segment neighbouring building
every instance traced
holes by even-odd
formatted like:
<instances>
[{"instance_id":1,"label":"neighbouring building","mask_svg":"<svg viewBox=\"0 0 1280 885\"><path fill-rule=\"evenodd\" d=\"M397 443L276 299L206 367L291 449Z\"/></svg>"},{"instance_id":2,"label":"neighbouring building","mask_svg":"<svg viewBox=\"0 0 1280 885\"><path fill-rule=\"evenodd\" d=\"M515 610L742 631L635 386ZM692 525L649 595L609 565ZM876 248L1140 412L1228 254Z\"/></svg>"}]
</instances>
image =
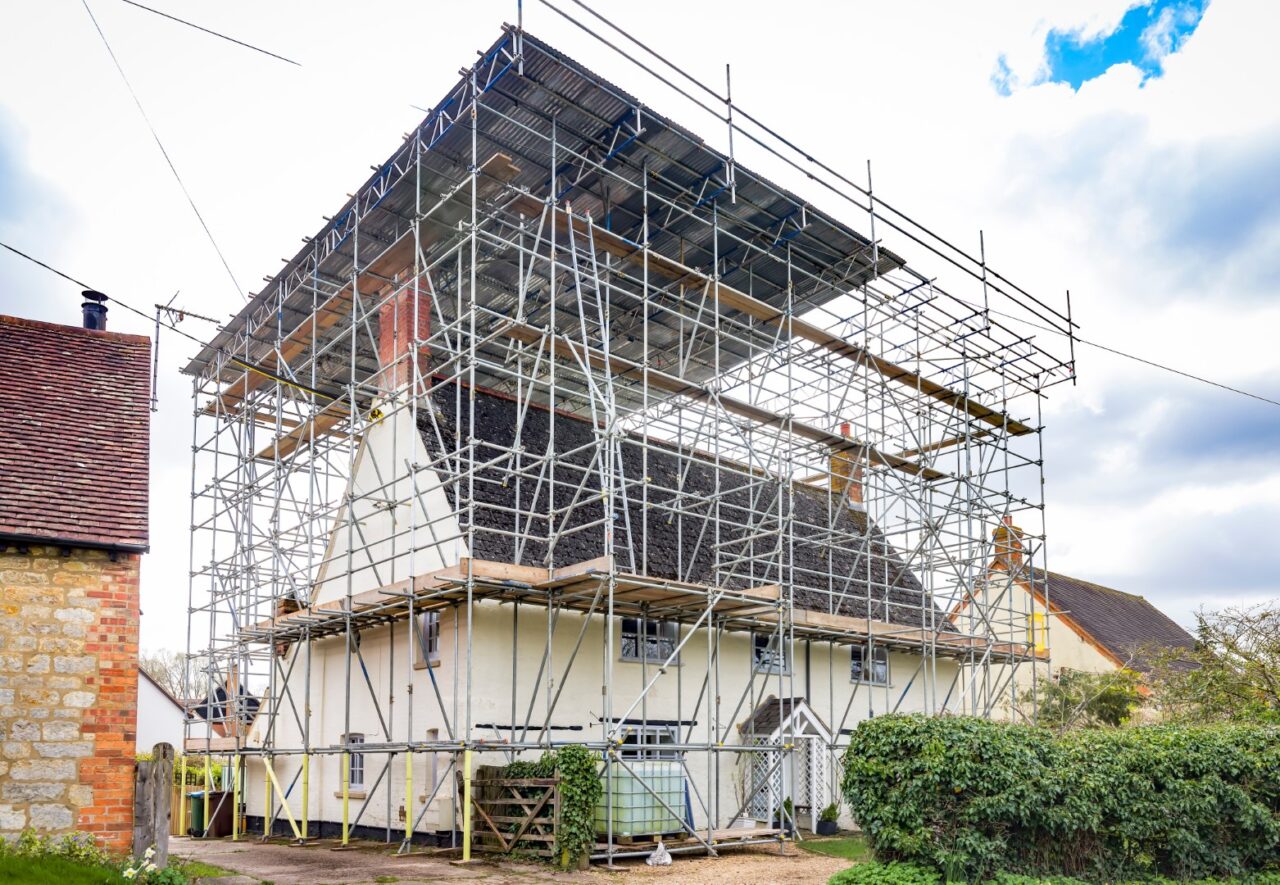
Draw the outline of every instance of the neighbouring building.
<instances>
[{"instance_id":1,"label":"neighbouring building","mask_svg":"<svg viewBox=\"0 0 1280 885\"><path fill-rule=\"evenodd\" d=\"M83 328L0 315L0 738L0 837L11 837L27 827L53 834L84 830L112 849L128 849L131 840L138 680L139 575L142 554L148 549L148 494L150 339L105 330L105 296L86 292Z\"/></svg>"},{"instance_id":2,"label":"neighbouring building","mask_svg":"<svg viewBox=\"0 0 1280 885\"><path fill-rule=\"evenodd\" d=\"M1151 652L1195 647L1195 638L1145 598L1066 575L1032 567L1027 560L1025 538L1022 530L1007 520L992 531L993 558L978 597L987 605L997 605L1023 613L1010 621L1008 639L1021 639L1049 657L1049 671L1035 674L1055 678L1065 671L1105 673L1122 668L1140 672L1149 670ZM1011 682L1018 692L1026 692L1031 686L1032 672L1018 673Z\"/></svg>"},{"instance_id":3,"label":"neighbouring building","mask_svg":"<svg viewBox=\"0 0 1280 885\"><path fill-rule=\"evenodd\" d=\"M184 705L139 666L138 671L138 689L136 747L139 753L151 752L158 743L168 743L178 751L183 745L187 715Z\"/></svg>"}]
</instances>

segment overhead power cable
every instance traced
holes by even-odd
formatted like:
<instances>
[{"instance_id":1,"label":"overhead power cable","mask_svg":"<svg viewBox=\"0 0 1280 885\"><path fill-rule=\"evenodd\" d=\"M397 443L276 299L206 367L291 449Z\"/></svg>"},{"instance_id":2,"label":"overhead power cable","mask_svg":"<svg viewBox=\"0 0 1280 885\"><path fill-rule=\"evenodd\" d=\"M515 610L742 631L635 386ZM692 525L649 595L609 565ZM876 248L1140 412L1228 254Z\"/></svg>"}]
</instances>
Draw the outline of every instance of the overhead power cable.
<instances>
[{"instance_id":1,"label":"overhead power cable","mask_svg":"<svg viewBox=\"0 0 1280 885\"><path fill-rule=\"evenodd\" d=\"M302 67L301 63L262 48L237 39L159 10L139 3L134 0L122 0L122 2L200 31L293 65Z\"/></svg>"},{"instance_id":2,"label":"overhead power cable","mask_svg":"<svg viewBox=\"0 0 1280 885\"><path fill-rule=\"evenodd\" d=\"M1075 336L1076 342L1200 383L1275 406L1280 406L1280 401L1183 370L1093 341ZM251 364L234 357L229 358L244 368L312 394L335 400L340 397L304 386L262 367ZM85 289L93 287L58 269L0 240L0 246L37 265ZM991 312L1025 324L1037 329L1067 337L1066 333L1054 327L1042 325L992 308ZM201 346L221 352L211 344L169 324L162 324ZM109 300L150 321L152 317L142 311L115 298L108 296ZM193 316L213 322L210 318Z\"/></svg>"},{"instance_id":3,"label":"overhead power cable","mask_svg":"<svg viewBox=\"0 0 1280 885\"><path fill-rule=\"evenodd\" d=\"M265 367L226 353L209 342L179 328L171 322L158 321L158 313L154 316L118 298L106 295L108 301L150 322L157 321L159 325L178 334L203 348L207 348L227 357L230 362L244 369L298 390L331 401L337 401L343 397L319 390L283 376ZM69 274L50 265L0 240L1 247L86 290L101 291ZM217 322L208 317L188 313L185 315L212 322Z\"/></svg>"},{"instance_id":4,"label":"overhead power cable","mask_svg":"<svg viewBox=\"0 0 1280 885\"><path fill-rule=\"evenodd\" d=\"M240 297L248 301L247 295L239 284L214 236L170 157L137 94L130 82L110 44L86 0L81 0L115 67L133 99L165 161L180 187Z\"/></svg>"}]
</instances>

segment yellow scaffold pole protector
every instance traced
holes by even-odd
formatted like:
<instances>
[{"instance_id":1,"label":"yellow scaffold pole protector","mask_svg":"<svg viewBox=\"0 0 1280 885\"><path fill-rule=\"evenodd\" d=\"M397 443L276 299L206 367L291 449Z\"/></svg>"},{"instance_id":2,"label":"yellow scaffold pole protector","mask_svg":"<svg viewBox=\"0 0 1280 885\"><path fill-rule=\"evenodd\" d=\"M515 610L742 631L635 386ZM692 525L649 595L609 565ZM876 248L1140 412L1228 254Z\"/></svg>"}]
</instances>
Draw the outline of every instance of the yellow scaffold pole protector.
<instances>
[{"instance_id":1,"label":"yellow scaffold pole protector","mask_svg":"<svg viewBox=\"0 0 1280 885\"><path fill-rule=\"evenodd\" d=\"M405 838L406 842L411 839L414 815L413 794L413 758L412 753L406 752L405 800Z\"/></svg>"},{"instance_id":2,"label":"yellow scaffold pole protector","mask_svg":"<svg viewBox=\"0 0 1280 885\"><path fill-rule=\"evenodd\" d=\"M205 759L205 770L203 796L203 821L206 833L210 826L210 795L212 788L212 776L211 757L206 750Z\"/></svg>"},{"instance_id":3,"label":"yellow scaffold pole protector","mask_svg":"<svg viewBox=\"0 0 1280 885\"><path fill-rule=\"evenodd\" d=\"M241 757L238 753L232 757L232 776L233 796L232 819L232 841L237 841L239 837L240 813L240 765Z\"/></svg>"},{"instance_id":4,"label":"yellow scaffold pole protector","mask_svg":"<svg viewBox=\"0 0 1280 885\"><path fill-rule=\"evenodd\" d=\"M281 809L284 813L296 838L301 839L300 831L288 805L287 798L276 777L269 757L264 755L263 760L269 784L268 791L273 786L280 802ZM269 823L270 815L266 815Z\"/></svg>"},{"instance_id":5,"label":"yellow scaffold pole protector","mask_svg":"<svg viewBox=\"0 0 1280 885\"><path fill-rule=\"evenodd\" d=\"M300 838L304 840L308 838L309 802L309 754L304 752L302 759L301 790L301 834Z\"/></svg>"},{"instance_id":6,"label":"yellow scaffold pole protector","mask_svg":"<svg viewBox=\"0 0 1280 885\"><path fill-rule=\"evenodd\" d=\"M345 846L349 841L349 790L350 752L344 751L342 757L342 829L341 844Z\"/></svg>"},{"instance_id":7,"label":"yellow scaffold pole protector","mask_svg":"<svg viewBox=\"0 0 1280 885\"><path fill-rule=\"evenodd\" d=\"M264 795L263 834L264 839L269 838L270 834L270 828L272 815L271 810L272 802L270 781L264 775ZM266 757L264 755L263 759L265 764Z\"/></svg>"},{"instance_id":8,"label":"yellow scaffold pole protector","mask_svg":"<svg viewBox=\"0 0 1280 885\"><path fill-rule=\"evenodd\" d=\"M187 828L186 823L187 794L186 787L186 767L184 755L178 755L175 762L175 769L179 786L178 830L181 835L186 835Z\"/></svg>"},{"instance_id":9,"label":"yellow scaffold pole protector","mask_svg":"<svg viewBox=\"0 0 1280 885\"><path fill-rule=\"evenodd\" d=\"M463 831L462 858L463 862L469 862L471 858L471 824L472 820L471 807L472 772L472 749L466 748L463 754L464 759L463 782Z\"/></svg>"}]
</instances>

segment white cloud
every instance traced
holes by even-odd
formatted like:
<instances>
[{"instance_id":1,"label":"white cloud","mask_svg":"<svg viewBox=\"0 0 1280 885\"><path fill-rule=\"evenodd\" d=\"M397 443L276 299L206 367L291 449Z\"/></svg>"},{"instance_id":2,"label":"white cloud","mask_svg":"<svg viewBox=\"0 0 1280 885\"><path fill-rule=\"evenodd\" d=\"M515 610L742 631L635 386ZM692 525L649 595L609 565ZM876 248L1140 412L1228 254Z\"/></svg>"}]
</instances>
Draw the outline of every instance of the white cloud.
<instances>
[{"instance_id":1,"label":"white cloud","mask_svg":"<svg viewBox=\"0 0 1280 885\"><path fill-rule=\"evenodd\" d=\"M1141 72L1122 64L1078 91L1049 83L1001 97L990 86L993 67L1001 56L1020 84L1036 81L1050 28L1087 36L1112 32L1131 4L1125 0L1079 4L1039 2L859 4L794 0L784 16L763 5L752 15L729 14L740 7L656 0L643 8L617 4L603 10L710 83L722 82L724 61L733 63L735 97L748 109L860 181L867 156L874 160L878 192L972 249L982 228L993 265L1032 291L1054 297L1071 287L1083 334L1229 382L1263 386L1280 371L1277 230L1264 211L1224 243L1196 239L1242 217L1237 208L1268 185L1265 158L1280 127L1280 105L1257 98L1280 93L1280 66L1269 43L1280 22L1280 6L1260 1L1211 3L1193 38L1163 60L1165 74L1140 88ZM431 106L515 10L510 2L443 5L384 0L362 4L230 1L199 7L199 22L299 59L306 67L295 69L118 3L93 6L182 174L242 281L271 275L421 116L408 105ZM1152 402L1195 400L1208 442L1227 442L1233 430L1214 421L1232 397L1080 347L1080 385L1055 388L1045 406L1051 567L1146 593L1158 603L1186 607L1191 579L1223 598L1258 593L1272 562L1253 534L1275 489L1273 473L1219 454L1201 457L1163 447ZM0 104L13 126L0 137L19 144L26 173L54 183L4 233L113 293L147 306L181 289L180 304L218 317L239 309L238 301L78 4L23 4L0 12ZM144 645L181 647L185 633L189 385L175 370L193 348L171 335L160 342L161 404L154 433L153 552L144 563ZM529 29L719 145L724 131L665 89L655 88L547 9L526 3ZM54 278L0 260L4 311L75 322L77 295ZM860 222L801 177L767 162L739 143L741 157L853 222ZM150 324L116 313L114 327L150 334ZM1244 468L1261 478L1253 498L1238 490ZM888 242L925 266L918 249ZM1212 513L1195 498L1221 496Z\"/></svg>"}]
</instances>

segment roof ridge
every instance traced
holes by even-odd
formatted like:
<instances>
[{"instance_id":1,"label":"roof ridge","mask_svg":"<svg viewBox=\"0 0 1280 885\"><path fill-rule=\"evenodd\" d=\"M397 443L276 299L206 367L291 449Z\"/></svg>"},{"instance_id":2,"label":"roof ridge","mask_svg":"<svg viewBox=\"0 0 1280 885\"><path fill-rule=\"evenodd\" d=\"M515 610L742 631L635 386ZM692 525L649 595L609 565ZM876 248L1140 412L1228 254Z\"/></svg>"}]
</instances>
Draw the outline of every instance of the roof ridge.
<instances>
[{"instance_id":1,"label":"roof ridge","mask_svg":"<svg viewBox=\"0 0 1280 885\"><path fill-rule=\"evenodd\" d=\"M150 343L150 337L143 334L128 333L110 330L95 330L87 329L82 326L59 323L9 315L0 314L0 324L33 329L40 329L65 333L80 334L87 339L111 340L123 343Z\"/></svg>"}]
</instances>

